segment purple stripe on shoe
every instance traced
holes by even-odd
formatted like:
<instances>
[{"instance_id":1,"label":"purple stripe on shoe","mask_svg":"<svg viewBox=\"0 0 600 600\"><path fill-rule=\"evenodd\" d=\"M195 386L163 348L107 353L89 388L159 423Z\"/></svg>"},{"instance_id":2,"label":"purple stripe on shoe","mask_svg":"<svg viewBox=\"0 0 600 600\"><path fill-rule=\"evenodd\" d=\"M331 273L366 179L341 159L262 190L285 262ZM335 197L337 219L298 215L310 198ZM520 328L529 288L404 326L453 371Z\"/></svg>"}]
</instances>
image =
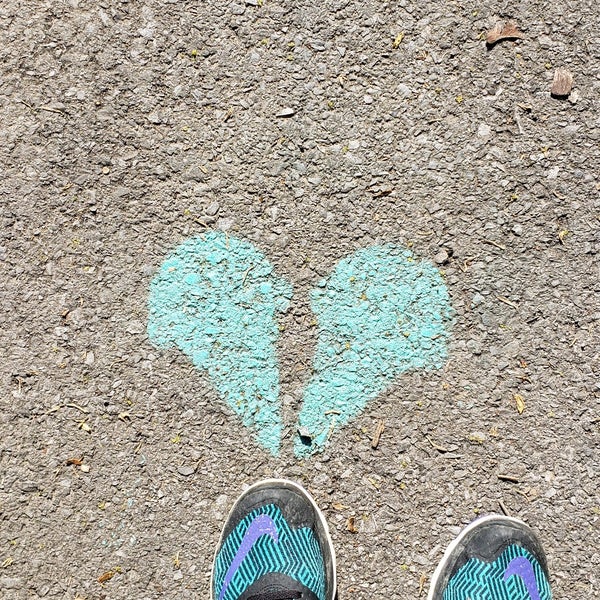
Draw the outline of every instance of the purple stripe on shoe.
<instances>
[{"instance_id":1,"label":"purple stripe on shoe","mask_svg":"<svg viewBox=\"0 0 600 600\"><path fill-rule=\"evenodd\" d=\"M506 568L503 578L505 582L513 575L521 578L524 583L529 594L532 600L540 600L540 598L537 583L533 566L527 558L521 556L513 559Z\"/></svg>"},{"instance_id":2,"label":"purple stripe on shoe","mask_svg":"<svg viewBox=\"0 0 600 600\"><path fill-rule=\"evenodd\" d=\"M256 517L249 525L245 533L239 548L225 576L224 581L219 596L219 600L223 600L231 581L245 558L259 538L265 535L269 535L274 543L278 544L278 530L273 520L267 514L263 514Z\"/></svg>"}]
</instances>

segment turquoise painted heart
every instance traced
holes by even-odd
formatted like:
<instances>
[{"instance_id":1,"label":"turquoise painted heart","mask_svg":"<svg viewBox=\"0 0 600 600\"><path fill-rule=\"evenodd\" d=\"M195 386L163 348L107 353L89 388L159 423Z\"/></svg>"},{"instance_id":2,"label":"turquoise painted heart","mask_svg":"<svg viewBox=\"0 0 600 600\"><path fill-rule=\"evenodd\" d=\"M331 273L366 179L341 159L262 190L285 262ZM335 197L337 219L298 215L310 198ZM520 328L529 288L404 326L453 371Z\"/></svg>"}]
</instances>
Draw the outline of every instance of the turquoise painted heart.
<instances>
[{"instance_id":1,"label":"turquoise painted heart","mask_svg":"<svg viewBox=\"0 0 600 600\"><path fill-rule=\"evenodd\" d=\"M418 260L407 250L392 244L363 249L341 261L330 276L319 283L311 295L311 303L318 322L318 341L311 378L306 388L298 425L306 435L296 438L295 451L298 457L321 450L332 433L359 413L369 401L383 392L400 374L409 370L440 368L447 357L448 327L452 313L447 289L437 269L427 261ZM291 285L275 273L272 265L251 243L217 232L212 232L187 240L166 258L150 285L148 328L149 339L159 348L177 347L187 355L198 368L205 371L220 396L255 434L258 443L275 455L279 452L283 427L279 407L279 373L275 345L279 333L276 314L287 309L292 295Z\"/></svg>"}]
</instances>

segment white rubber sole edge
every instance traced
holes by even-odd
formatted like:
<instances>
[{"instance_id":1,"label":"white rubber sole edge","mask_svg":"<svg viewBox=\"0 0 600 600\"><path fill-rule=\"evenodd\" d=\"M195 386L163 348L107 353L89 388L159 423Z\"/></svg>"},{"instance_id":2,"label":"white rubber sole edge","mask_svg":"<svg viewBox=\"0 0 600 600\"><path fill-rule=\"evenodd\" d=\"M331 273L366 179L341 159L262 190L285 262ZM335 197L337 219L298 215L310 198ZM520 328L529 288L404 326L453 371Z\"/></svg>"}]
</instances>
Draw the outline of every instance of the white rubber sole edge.
<instances>
[{"instance_id":1,"label":"white rubber sole edge","mask_svg":"<svg viewBox=\"0 0 600 600\"><path fill-rule=\"evenodd\" d=\"M522 521L518 519L498 514L492 514L477 519L464 528L460 533L450 544L447 548L431 579L427 600L435 600L433 595L439 579L450 557L462 541L475 529L486 523L493 521L498 521L520 525L527 525Z\"/></svg>"},{"instance_id":2,"label":"white rubber sole edge","mask_svg":"<svg viewBox=\"0 0 600 600\"><path fill-rule=\"evenodd\" d=\"M247 494L259 488L277 486L295 490L308 501L315 511L318 517L321 526L325 534L328 545L331 551L331 558L333 570L333 583L331 595L326 598L326 600L332 600L336 597L337 583L337 569L335 552L328 525L324 515L310 494L299 484L291 480L271 478L262 480L255 483L248 487L238 498L230 510L225 522L227 522L241 498ZM211 600L215 600L214 595L214 566L218 551L222 544L224 535L224 530L223 530L216 548L213 559L213 565L211 569L210 588L210 596Z\"/></svg>"}]
</instances>

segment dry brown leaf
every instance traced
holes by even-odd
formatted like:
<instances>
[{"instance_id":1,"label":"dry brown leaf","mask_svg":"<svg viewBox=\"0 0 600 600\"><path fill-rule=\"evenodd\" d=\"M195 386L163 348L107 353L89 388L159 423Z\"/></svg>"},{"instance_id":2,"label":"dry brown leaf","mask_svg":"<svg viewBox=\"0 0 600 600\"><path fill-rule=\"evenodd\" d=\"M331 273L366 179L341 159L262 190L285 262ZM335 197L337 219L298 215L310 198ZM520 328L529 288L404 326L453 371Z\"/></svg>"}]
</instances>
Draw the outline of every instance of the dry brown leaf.
<instances>
[{"instance_id":1,"label":"dry brown leaf","mask_svg":"<svg viewBox=\"0 0 600 600\"><path fill-rule=\"evenodd\" d=\"M486 42L488 45L492 45L504 39L524 39L525 37L523 33L518 29L515 23L510 21L505 23L499 22L487 33Z\"/></svg>"},{"instance_id":2,"label":"dry brown leaf","mask_svg":"<svg viewBox=\"0 0 600 600\"><path fill-rule=\"evenodd\" d=\"M384 420L380 420L377 425L372 439L371 446L374 450L375 449L377 448L379 444L380 438L385 428Z\"/></svg>"},{"instance_id":3,"label":"dry brown leaf","mask_svg":"<svg viewBox=\"0 0 600 600\"><path fill-rule=\"evenodd\" d=\"M513 475L505 474L498 474L497 476L499 480L506 481L513 483L519 483L520 481L519 477Z\"/></svg>"},{"instance_id":4,"label":"dry brown leaf","mask_svg":"<svg viewBox=\"0 0 600 600\"><path fill-rule=\"evenodd\" d=\"M564 68L557 68L555 71L551 89L551 95L561 97L570 95L573 85L573 76L571 72Z\"/></svg>"},{"instance_id":5,"label":"dry brown leaf","mask_svg":"<svg viewBox=\"0 0 600 600\"><path fill-rule=\"evenodd\" d=\"M421 596L423 592L424 586L427 580L427 577L425 573L421 573L420 575L419 584L419 588L418 597L422 597Z\"/></svg>"},{"instance_id":6,"label":"dry brown leaf","mask_svg":"<svg viewBox=\"0 0 600 600\"><path fill-rule=\"evenodd\" d=\"M523 413L525 409L525 402L523 397L519 394L514 394L514 398L516 405L517 410L519 414Z\"/></svg>"},{"instance_id":7,"label":"dry brown leaf","mask_svg":"<svg viewBox=\"0 0 600 600\"><path fill-rule=\"evenodd\" d=\"M67 459L66 464L69 465L82 466L84 457L82 456L79 458L75 458L77 457Z\"/></svg>"},{"instance_id":8,"label":"dry brown leaf","mask_svg":"<svg viewBox=\"0 0 600 600\"><path fill-rule=\"evenodd\" d=\"M120 567L116 567L106 572L99 577L97 581L101 584L103 584L110 580L118 573L122 573L122 569Z\"/></svg>"},{"instance_id":9,"label":"dry brown leaf","mask_svg":"<svg viewBox=\"0 0 600 600\"><path fill-rule=\"evenodd\" d=\"M518 305L507 298L502 296L497 295L496 298L500 301L510 306L516 310L518 310Z\"/></svg>"},{"instance_id":10,"label":"dry brown leaf","mask_svg":"<svg viewBox=\"0 0 600 600\"><path fill-rule=\"evenodd\" d=\"M106 572L99 577L98 578L98 582L102 584L108 581L113 578L116 573L112 570Z\"/></svg>"},{"instance_id":11,"label":"dry brown leaf","mask_svg":"<svg viewBox=\"0 0 600 600\"><path fill-rule=\"evenodd\" d=\"M78 422L78 428L88 433L91 433L92 429L91 428L85 421L82 421Z\"/></svg>"},{"instance_id":12,"label":"dry brown leaf","mask_svg":"<svg viewBox=\"0 0 600 600\"><path fill-rule=\"evenodd\" d=\"M349 532L354 533L358 533L358 529L356 526L355 521L355 517L352 516L347 519L346 527Z\"/></svg>"}]
</instances>

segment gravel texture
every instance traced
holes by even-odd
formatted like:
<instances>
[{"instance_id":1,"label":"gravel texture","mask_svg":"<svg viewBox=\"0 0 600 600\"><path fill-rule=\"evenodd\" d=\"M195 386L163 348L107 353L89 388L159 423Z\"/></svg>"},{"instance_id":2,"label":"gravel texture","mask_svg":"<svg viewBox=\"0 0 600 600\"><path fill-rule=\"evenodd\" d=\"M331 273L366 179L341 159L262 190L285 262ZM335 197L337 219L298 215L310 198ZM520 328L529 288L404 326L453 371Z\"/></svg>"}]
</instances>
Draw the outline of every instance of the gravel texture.
<instances>
[{"instance_id":1,"label":"gravel texture","mask_svg":"<svg viewBox=\"0 0 600 600\"><path fill-rule=\"evenodd\" d=\"M243 485L264 476L289 476L306 485L326 512L337 549L340 599L416 598L457 530L479 514L505 509L536 527L547 549L557 599L595 598L600 592L600 422L598 372L600 66L599 7L594 0L447 2L325 0L311 3L288 0L180 1L4 0L0 6L0 170L0 345L2 349L0 417L0 597L10 599L206 599L213 553L223 519ZM295 459L289 438L279 459L259 448L199 371L180 350L156 350L146 336L148 286L166 254L184 240L209 228L224 231L255 244L295 288L278 345L284 420L292 435L317 342L309 291L352 251L375 244L398 243L442 269L455 313L447 364L439 371L407 373L330 440L325 452L303 461ZM512 18L525 36L486 47L486 31ZM573 90L567 99L549 95L556 67L573 73ZM381 420L386 425L375 450L370 442ZM346 527L352 515L357 533Z\"/></svg>"}]
</instances>

